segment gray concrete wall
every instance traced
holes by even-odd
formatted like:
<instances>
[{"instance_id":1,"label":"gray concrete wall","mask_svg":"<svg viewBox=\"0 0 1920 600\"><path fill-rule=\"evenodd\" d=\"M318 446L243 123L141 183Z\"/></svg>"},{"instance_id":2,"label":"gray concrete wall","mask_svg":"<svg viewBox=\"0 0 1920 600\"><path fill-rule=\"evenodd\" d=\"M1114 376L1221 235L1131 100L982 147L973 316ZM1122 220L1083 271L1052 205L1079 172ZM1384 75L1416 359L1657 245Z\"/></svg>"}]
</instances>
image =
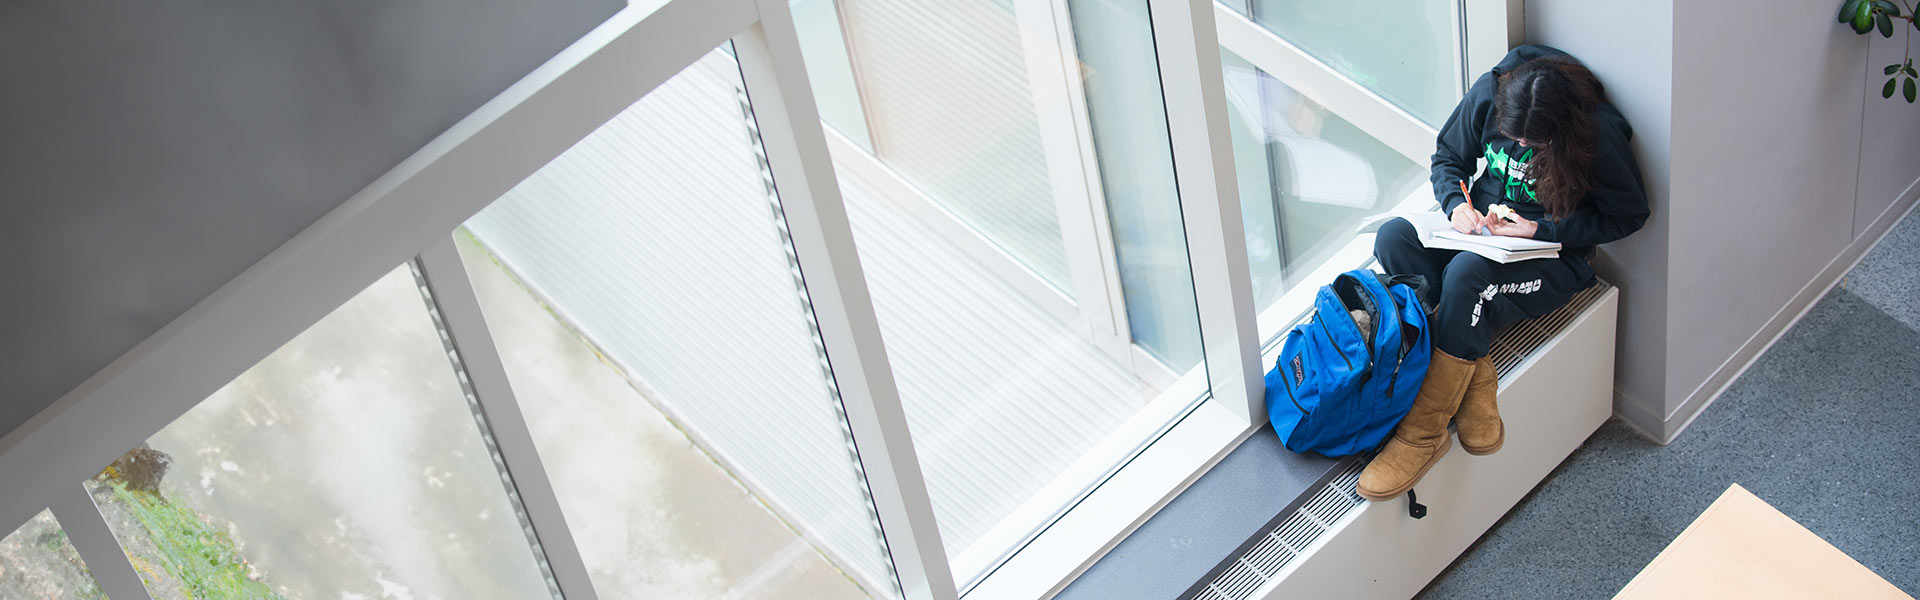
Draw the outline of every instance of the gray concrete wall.
<instances>
[{"instance_id":1,"label":"gray concrete wall","mask_svg":"<svg viewBox=\"0 0 1920 600\"><path fill-rule=\"evenodd\" d=\"M2 436L199 301L448 127L625 5L619 0L570 0L536 3L496 0L298 1L133 3L98 0L18 0L0 4L0 213L0 279L6 286L0 329L0 431Z\"/></svg>"},{"instance_id":2,"label":"gray concrete wall","mask_svg":"<svg viewBox=\"0 0 1920 600\"><path fill-rule=\"evenodd\" d=\"M1668 258L1671 216L1673 100L1673 0L1623 0L1616 2L1593 2L1589 0L1529 0L1525 5L1527 41L1557 47L1579 57L1606 85L1608 96L1634 127L1633 148L1640 161L1653 214L1643 230L1626 239L1604 247L1596 266L1602 276L1621 288L1620 330L1617 337L1616 410L1625 415L1663 415L1664 388L1667 372L1669 285Z\"/></svg>"}]
</instances>

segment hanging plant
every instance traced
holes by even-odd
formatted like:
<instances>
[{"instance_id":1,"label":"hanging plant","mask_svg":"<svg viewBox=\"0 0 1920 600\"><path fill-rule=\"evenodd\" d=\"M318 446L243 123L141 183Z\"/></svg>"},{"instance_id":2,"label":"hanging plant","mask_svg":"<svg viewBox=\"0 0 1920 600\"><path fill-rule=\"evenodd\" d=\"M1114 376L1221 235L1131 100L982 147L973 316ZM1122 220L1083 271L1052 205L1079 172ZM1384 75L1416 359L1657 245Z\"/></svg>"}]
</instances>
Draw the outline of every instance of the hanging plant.
<instances>
[{"instance_id":1,"label":"hanging plant","mask_svg":"<svg viewBox=\"0 0 1920 600\"><path fill-rule=\"evenodd\" d=\"M1900 0L1902 4L1896 4L1890 0L1845 0L1841 6L1837 18L1840 23L1849 25L1857 34L1866 35L1876 30L1885 38L1891 38L1895 28L1894 20L1905 20L1911 28L1900 28L1905 31L1907 51L1903 62L1884 67L1884 74L1889 77L1882 89L1883 98L1891 98L1898 86L1907 102L1914 103L1916 99L1916 78L1920 78L1920 71L1916 71L1911 54L1911 38L1913 31L1920 28L1920 21L1916 21L1911 7L1906 5L1907 0Z\"/></svg>"}]
</instances>

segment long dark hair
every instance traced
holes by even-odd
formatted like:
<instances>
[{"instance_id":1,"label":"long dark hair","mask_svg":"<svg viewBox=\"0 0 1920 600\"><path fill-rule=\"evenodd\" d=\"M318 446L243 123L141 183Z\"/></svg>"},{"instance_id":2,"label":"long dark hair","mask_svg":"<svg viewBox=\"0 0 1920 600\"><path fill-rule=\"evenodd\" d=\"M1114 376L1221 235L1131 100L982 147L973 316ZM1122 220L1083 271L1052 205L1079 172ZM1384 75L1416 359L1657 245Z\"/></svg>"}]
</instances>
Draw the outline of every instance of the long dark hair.
<instances>
[{"instance_id":1,"label":"long dark hair","mask_svg":"<svg viewBox=\"0 0 1920 600\"><path fill-rule=\"evenodd\" d=\"M1590 71L1574 59L1564 56L1547 56L1530 60L1499 76L1494 102L1493 124L1503 136L1536 144L1535 157L1529 163L1527 176L1535 180L1533 186L1537 198L1552 218L1561 219L1570 214L1591 187L1591 168L1596 150L1594 112L1604 95L1603 87Z\"/></svg>"}]
</instances>

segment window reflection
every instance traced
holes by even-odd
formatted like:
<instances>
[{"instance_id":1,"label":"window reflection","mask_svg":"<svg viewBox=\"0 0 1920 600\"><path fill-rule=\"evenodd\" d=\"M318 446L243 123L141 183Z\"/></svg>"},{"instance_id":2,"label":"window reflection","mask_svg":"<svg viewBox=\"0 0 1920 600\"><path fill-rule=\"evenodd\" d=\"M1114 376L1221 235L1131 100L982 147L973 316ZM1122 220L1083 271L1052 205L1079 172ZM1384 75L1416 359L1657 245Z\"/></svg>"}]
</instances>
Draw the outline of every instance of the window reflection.
<instances>
[{"instance_id":1,"label":"window reflection","mask_svg":"<svg viewBox=\"0 0 1920 600\"><path fill-rule=\"evenodd\" d=\"M1391 209L1402 199L1426 185L1424 169L1284 83L1223 48L1223 69L1231 128L1257 306L1267 306L1340 248L1353 239L1358 225L1364 218Z\"/></svg>"}]
</instances>

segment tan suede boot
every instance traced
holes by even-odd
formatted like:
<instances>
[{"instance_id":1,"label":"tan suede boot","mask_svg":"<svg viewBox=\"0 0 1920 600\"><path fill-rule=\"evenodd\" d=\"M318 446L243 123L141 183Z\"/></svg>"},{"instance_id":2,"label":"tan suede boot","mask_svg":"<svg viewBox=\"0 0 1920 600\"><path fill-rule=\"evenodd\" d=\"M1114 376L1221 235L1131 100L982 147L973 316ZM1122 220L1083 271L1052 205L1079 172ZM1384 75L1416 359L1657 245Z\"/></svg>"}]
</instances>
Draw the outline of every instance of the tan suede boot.
<instances>
[{"instance_id":1,"label":"tan suede boot","mask_svg":"<svg viewBox=\"0 0 1920 600\"><path fill-rule=\"evenodd\" d=\"M1475 371L1473 362L1454 357L1437 349L1433 351L1428 372L1409 413L1397 426L1392 437L1361 474L1356 488L1359 495L1373 501L1389 500L1410 490L1444 454L1451 444L1448 426Z\"/></svg>"},{"instance_id":2,"label":"tan suede boot","mask_svg":"<svg viewBox=\"0 0 1920 600\"><path fill-rule=\"evenodd\" d=\"M1497 407L1498 374L1490 359L1483 357L1474 362L1474 371L1454 420L1462 448L1470 454L1478 456L1492 454L1500 450L1504 441L1504 426Z\"/></svg>"}]
</instances>

